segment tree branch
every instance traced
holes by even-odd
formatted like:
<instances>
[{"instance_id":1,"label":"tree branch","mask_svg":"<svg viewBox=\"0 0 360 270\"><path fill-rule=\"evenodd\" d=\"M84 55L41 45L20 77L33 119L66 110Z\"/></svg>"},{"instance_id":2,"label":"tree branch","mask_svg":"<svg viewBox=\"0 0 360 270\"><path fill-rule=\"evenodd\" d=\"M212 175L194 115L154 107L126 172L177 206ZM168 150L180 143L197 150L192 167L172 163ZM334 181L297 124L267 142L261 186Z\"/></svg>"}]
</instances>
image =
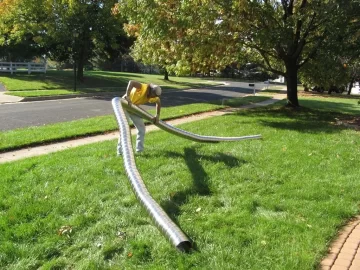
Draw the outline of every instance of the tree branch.
<instances>
[{"instance_id":1,"label":"tree branch","mask_svg":"<svg viewBox=\"0 0 360 270\"><path fill-rule=\"evenodd\" d=\"M298 64L298 69L305 65L309 60L315 57L318 51L318 49L320 46L320 45L323 41L323 39L319 39L318 42L318 44L314 45L312 51L308 54L307 58L306 58L301 62L303 63Z\"/></svg>"},{"instance_id":2,"label":"tree branch","mask_svg":"<svg viewBox=\"0 0 360 270\"><path fill-rule=\"evenodd\" d=\"M266 64L266 65L259 63L259 65L268 70L272 72L280 75L285 76L285 73L281 71L276 69L271 65L270 60L268 57L268 56L276 58L276 56L275 55L256 46L251 46L253 47L248 46L258 51L263 58Z\"/></svg>"}]
</instances>

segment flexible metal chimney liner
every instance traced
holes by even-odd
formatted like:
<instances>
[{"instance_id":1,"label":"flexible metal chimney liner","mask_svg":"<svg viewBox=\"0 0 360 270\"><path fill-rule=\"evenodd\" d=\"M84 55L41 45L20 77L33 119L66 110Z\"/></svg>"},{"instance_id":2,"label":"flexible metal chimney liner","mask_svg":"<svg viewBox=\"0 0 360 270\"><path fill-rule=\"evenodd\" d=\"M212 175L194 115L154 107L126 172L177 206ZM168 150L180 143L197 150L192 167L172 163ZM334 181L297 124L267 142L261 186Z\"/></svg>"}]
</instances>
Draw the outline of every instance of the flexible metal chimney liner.
<instances>
[{"instance_id":1,"label":"flexible metal chimney liner","mask_svg":"<svg viewBox=\"0 0 360 270\"><path fill-rule=\"evenodd\" d=\"M223 141L237 141L249 139L259 139L263 137L260 135L254 135L238 137L222 137L208 136L204 136L188 132L175 127L168 124L160 120L159 123L155 124L159 128L172 134L191 140L199 142L206 142L211 143L209 142L215 143ZM150 121L154 117L146 111L139 107L133 104L129 106L127 101L123 99L120 99L122 106L127 110L138 115L143 118Z\"/></svg>"},{"instance_id":2,"label":"flexible metal chimney liner","mask_svg":"<svg viewBox=\"0 0 360 270\"><path fill-rule=\"evenodd\" d=\"M130 128L124 110L125 109L136 114L145 119L151 121L153 116L135 105L129 106L126 100L116 97L112 99L112 104L119 128L120 136L120 140L125 170L135 195L145 208L160 230L173 244L178 250L188 252L192 245L190 240L168 216L165 212L151 196L146 187L136 166L132 145ZM156 125L160 128L173 134L192 140L200 142L238 141L239 140L261 138L261 135L238 137L223 137L203 136L184 131L167 124L160 120Z\"/></svg>"}]
</instances>

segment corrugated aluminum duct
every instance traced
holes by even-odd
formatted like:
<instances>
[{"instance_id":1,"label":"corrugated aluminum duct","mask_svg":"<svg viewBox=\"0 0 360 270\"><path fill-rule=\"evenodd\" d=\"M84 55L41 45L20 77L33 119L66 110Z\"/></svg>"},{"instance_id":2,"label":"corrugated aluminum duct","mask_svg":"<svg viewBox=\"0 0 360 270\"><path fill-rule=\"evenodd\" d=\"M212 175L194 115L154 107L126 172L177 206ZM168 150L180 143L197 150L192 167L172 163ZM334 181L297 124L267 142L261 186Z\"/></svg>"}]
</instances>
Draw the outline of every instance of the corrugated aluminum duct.
<instances>
[{"instance_id":1,"label":"corrugated aluminum duct","mask_svg":"<svg viewBox=\"0 0 360 270\"><path fill-rule=\"evenodd\" d=\"M177 248L181 251L187 251L191 249L192 245L189 239L168 216L165 212L150 195L137 169L134 156L132 145L130 128L125 114L124 109L136 114L145 119L150 121L154 117L134 104L129 106L127 101L118 97L112 98L112 104L119 128L120 136L120 140L125 170L131 185L136 196L145 208L160 230L173 244ZM162 121L160 121L155 125L168 132L181 137L195 141L202 142L211 142L213 143L221 141L237 141L247 139L256 139L261 138L261 135L246 136L240 137L225 137L203 136L195 134L179 129L167 124Z\"/></svg>"}]
</instances>

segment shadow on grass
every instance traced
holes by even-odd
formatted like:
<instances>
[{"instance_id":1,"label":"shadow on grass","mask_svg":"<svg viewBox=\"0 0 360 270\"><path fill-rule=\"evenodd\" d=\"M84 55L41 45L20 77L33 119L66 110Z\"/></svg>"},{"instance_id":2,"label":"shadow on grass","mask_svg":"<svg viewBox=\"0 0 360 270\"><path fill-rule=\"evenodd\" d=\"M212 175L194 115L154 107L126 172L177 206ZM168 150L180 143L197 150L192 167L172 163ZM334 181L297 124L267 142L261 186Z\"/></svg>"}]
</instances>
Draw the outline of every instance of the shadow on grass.
<instances>
[{"instance_id":1,"label":"shadow on grass","mask_svg":"<svg viewBox=\"0 0 360 270\"><path fill-rule=\"evenodd\" d=\"M303 91L304 92L298 92L304 94L299 98L303 97L308 98L317 97L326 99L330 98L347 99L359 99L360 97L360 95L351 95L336 93L328 94L327 92L321 93L315 91L311 91L307 92Z\"/></svg>"},{"instance_id":2,"label":"shadow on grass","mask_svg":"<svg viewBox=\"0 0 360 270\"><path fill-rule=\"evenodd\" d=\"M165 155L168 158L175 158L182 157L187 165L192 175L193 185L187 189L179 192L171 193L170 200L162 201L160 204L164 211L168 214L170 218L178 224L177 218L180 214L180 209L181 205L185 204L189 197L194 195L207 196L211 196L211 191L208 184L209 180L208 175L201 164L200 160L205 160L210 161L215 163L222 162L230 168L233 167L238 166L245 163L245 161L223 153L216 153L212 155L202 155L197 153L196 148L198 147L188 147L184 149L184 155L174 152L166 152ZM194 244L194 250L197 250L195 242Z\"/></svg>"},{"instance_id":3,"label":"shadow on grass","mask_svg":"<svg viewBox=\"0 0 360 270\"><path fill-rule=\"evenodd\" d=\"M336 125L336 118L340 118L346 116L346 114L318 109L311 109L306 107L302 107L295 109L284 106L274 105L272 106L259 108L241 111L237 112L236 115L256 118L256 122L264 126L277 129L290 130L294 130L303 133L336 133L348 128L344 126L340 126ZM342 108L346 111L346 107L350 104L342 103ZM319 104L315 107L319 108ZM349 112L353 110L348 110L347 112Z\"/></svg>"},{"instance_id":4,"label":"shadow on grass","mask_svg":"<svg viewBox=\"0 0 360 270\"><path fill-rule=\"evenodd\" d=\"M131 77L143 78L143 76L141 75L137 75L134 73L129 73L120 72L112 71L114 72L108 71L91 71L91 74L96 75L101 75L101 79L103 76L108 77L123 77L128 80L129 74L131 75Z\"/></svg>"},{"instance_id":5,"label":"shadow on grass","mask_svg":"<svg viewBox=\"0 0 360 270\"><path fill-rule=\"evenodd\" d=\"M15 79L19 85L8 85L9 91L16 91L33 90L37 90L40 88L24 88L25 83L20 82L26 82L26 84L37 83L41 82L42 85L41 89L47 90L64 88L70 86L70 79L69 72L65 72L57 71L56 72L48 71L48 73L41 73L25 74L21 73L7 74L3 76L11 79Z\"/></svg>"},{"instance_id":6,"label":"shadow on grass","mask_svg":"<svg viewBox=\"0 0 360 270\"><path fill-rule=\"evenodd\" d=\"M50 70L45 73L40 73L26 74L22 73L6 74L3 76L14 80L7 82L3 82L6 84L9 91L23 91L42 90L73 89L74 85L74 74L72 70ZM85 88L95 88L118 87L124 88L127 86L129 79L137 79L145 82L149 79L143 74L117 72L103 71L84 71L84 81L77 81L77 87L79 90ZM199 83L159 79L164 82L163 89L173 89L178 85L182 86L182 88L195 88L209 86L206 82L203 83L199 82Z\"/></svg>"},{"instance_id":7,"label":"shadow on grass","mask_svg":"<svg viewBox=\"0 0 360 270\"><path fill-rule=\"evenodd\" d=\"M354 103L353 104L344 102L337 101L337 102L334 101L330 98L324 98L323 100L305 99L300 100L301 104L306 107L309 108L315 108L321 110L325 110L333 112L342 113L354 114L359 115L360 113L360 105L356 104L357 98L346 98L349 99L354 99ZM333 98L339 99L337 98L343 99L344 97L337 96Z\"/></svg>"},{"instance_id":8,"label":"shadow on grass","mask_svg":"<svg viewBox=\"0 0 360 270\"><path fill-rule=\"evenodd\" d=\"M184 204L189 196L195 195L206 196L211 196L211 191L208 183L209 179L208 175L201 164L200 160L205 160L210 161L215 163L222 162L230 168L243 164L245 161L239 159L229 155L222 153L216 153L212 155L202 155L197 153L196 148L198 147L188 147L184 149L184 155L174 152L166 152L165 155L168 158L176 158L181 157L183 158L191 173L193 181L193 185L189 188L183 191L172 194L171 199L167 201L162 203L162 206L167 213L173 218L177 219L176 218L180 213L180 206Z\"/></svg>"},{"instance_id":9,"label":"shadow on grass","mask_svg":"<svg viewBox=\"0 0 360 270\"><path fill-rule=\"evenodd\" d=\"M9 91L41 90L72 89L74 86L74 77L72 71L49 71L45 74L8 74L4 77L15 79L19 85L8 85ZM77 81L77 88L90 88L113 87L125 87L128 83L128 78L126 74L118 73L113 74L108 72L84 72L84 81ZM26 88L23 88L25 84L30 86ZM31 86L31 82L35 83ZM142 77L138 75L134 76ZM27 83L21 83L22 81Z\"/></svg>"}]
</instances>

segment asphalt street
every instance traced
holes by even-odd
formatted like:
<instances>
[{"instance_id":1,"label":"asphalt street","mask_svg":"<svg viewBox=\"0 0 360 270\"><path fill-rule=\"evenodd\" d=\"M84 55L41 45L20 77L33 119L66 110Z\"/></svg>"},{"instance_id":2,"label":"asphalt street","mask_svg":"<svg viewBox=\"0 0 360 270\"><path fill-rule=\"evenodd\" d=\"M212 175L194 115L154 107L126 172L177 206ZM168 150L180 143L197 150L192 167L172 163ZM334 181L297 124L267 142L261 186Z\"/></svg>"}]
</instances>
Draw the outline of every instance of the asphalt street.
<instances>
[{"instance_id":1,"label":"asphalt street","mask_svg":"<svg viewBox=\"0 0 360 270\"><path fill-rule=\"evenodd\" d=\"M55 100L24 102L0 105L0 131L12 130L13 129L34 126L40 126L52 123L64 122L104 115L108 115L113 114L111 103L112 97L99 97L97 98L79 98ZM253 93L253 89L248 83L234 82L226 82L226 85L214 87L164 92L161 99L163 108L174 106L194 103L209 102L225 99L244 96ZM266 85L262 83L256 83L256 89L262 89ZM143 108L148 109L152 107L147 105Z\"/></svg>"}]
</instances>

